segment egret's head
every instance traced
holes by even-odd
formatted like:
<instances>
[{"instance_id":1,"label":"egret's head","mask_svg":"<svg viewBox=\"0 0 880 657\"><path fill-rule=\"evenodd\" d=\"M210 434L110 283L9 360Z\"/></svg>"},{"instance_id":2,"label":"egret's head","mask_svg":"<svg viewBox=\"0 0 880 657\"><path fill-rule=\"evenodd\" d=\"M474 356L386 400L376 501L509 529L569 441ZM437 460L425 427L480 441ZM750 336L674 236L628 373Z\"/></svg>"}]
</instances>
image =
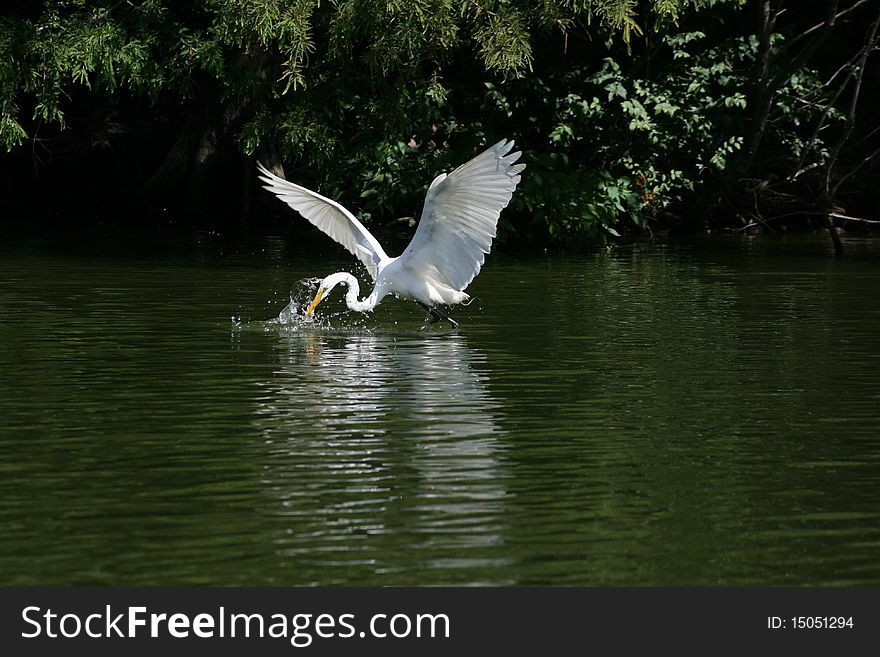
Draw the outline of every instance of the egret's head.
<instances>
[{"instance_id":1,"label":"egret's head","mask_svg":"<svg viewBox=\"0 0 880 657\"><path fill-rule=\"evenodd\" d=\"M307 308L305 314L306 317L310 317L323 299L327 297L332 289L340 283L347 283L348 279L352 278L350 274L340 272L329 275L320 282L317 292Z\"/></svg>"}]
</instances>

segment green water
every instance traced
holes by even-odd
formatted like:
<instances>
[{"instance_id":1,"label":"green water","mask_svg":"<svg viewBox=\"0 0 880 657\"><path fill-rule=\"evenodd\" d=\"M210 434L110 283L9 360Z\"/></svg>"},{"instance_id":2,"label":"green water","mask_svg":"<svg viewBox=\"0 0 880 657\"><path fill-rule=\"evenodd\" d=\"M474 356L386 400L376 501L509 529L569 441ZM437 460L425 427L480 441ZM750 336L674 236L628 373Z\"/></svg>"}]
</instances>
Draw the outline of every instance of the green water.
<instances>
[{"instance_id":1,"label":"green water","mask_svg":"<svg viewBox=\"0 0 880 657\"><path fill-rule=\"evenodd\" d=\"M85 234L12 235L0 242L0 584L275 584L879 585L880 561L880 243L852 242L846 259L830 258L822 238L798 243L730 239L643 243L585 256L492 256L470 290L477 301L454 312L462 327L424 326L418 306L390 299L366 320L344 311L339 292L321 306L323 321L315 327L269 322L303 289L295 281L352 266L345 253L276 236L233 240L213 234L110 234L95 228Z\"/></svg>"}]
</instances>

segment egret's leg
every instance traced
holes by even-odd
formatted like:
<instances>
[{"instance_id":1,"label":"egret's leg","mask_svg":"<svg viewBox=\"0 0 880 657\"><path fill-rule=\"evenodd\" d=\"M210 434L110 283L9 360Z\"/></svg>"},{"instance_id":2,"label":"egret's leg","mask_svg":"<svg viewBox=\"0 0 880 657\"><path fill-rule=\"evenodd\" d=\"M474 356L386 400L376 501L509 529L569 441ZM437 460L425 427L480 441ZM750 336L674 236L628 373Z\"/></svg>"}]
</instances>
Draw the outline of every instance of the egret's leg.
<instances>
[{"instance_id":1,"label":"egret's leg","mask_svg":"<svg viewBox=\"0 0 880 657\"><path fill-rule=\"evenodd\" d=\"M431 324L435 323L441 319L439 315L435 313L433 308L424 303L420 301L416 301L425 311L429 313L429 320Z\"/></svg>"},{"instance_id":2,"label":"egret's leg","mask_svg":"<svg viewBox=\"0 0 880 657\"><path fill-rule=\"evenodd\" d=\"M453 328L458 328L459 325L457 321L453 319L441 309L435 307L431 309L432 314L436 314L439 318L444 320L450 323Z\"/></svg>"},{"instance_id":3,"label":"egret's leg","mask_svg":"<svg viewBox=\"0 0 880 657\"><path fill-rule=\"evenodd\" d=\"M430 322L435 323L440 320L444 320L450 323L455 329L459 326L458 322L453 319L437 307L431 307L419 301L417 301L430 315Z\"/></svg>"}]
</instances>

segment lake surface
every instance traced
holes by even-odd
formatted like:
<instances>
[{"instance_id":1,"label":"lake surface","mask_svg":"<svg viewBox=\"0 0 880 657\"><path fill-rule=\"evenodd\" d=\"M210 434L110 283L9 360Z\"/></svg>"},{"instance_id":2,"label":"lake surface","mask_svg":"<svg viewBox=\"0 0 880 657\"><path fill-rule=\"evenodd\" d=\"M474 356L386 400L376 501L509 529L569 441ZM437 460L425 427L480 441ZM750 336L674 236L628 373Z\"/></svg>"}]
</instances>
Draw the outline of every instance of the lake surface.
<instances>
[{"instance_id":1,"label":"lake surface","mask_svg":"<svg viewBox=\"0 0 880 657\"><path fill-rule=\"evenodd\" d=\"M309 290L297 280L351 268L354 262L328 242L301 243L289 235L241 239L158 230L127 234L94 227L81 233L15 233L0 240L0 584L243 585L551 584L556 585L879 585L880 565L880 242L853 241L844 259L831 258L823 237L799 240L701 239L645 242L581 256L492 256L470 289L475 303L452 312L462 326L426 325L416 304L389 299L366 318L345 311L339 289L322 305L315 326L276 320L292 298L303 302Z\"/></svg>"}]
</instances>

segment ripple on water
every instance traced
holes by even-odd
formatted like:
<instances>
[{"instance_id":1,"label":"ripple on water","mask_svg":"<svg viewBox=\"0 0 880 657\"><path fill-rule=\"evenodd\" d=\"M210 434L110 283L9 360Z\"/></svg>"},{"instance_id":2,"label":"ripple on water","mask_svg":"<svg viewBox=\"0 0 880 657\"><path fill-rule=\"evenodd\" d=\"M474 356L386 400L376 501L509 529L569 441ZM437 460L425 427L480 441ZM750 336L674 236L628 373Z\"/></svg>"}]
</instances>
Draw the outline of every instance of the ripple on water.
<instances>
[{"instance_id":1,"label":"ripple on water","mask_svg":"<svg viewBox=\"0 0 880 657\"><path fill-rule=\"evenodd\" d=\"M455 311L462 328L424 324L424 313L413 304L390 299L368 315L347 312L339 294L323 303L313 323L301 319L317 281L289 284L296 275L335 269L335 263L298 261L293 268L283 240L270 240L248 249L203 239L198 245L129 254L76 254L75 244L53 252L5 250L0 262L0 451L0 571L8 584L714 584L875 585L879 582L877 506L880 400L876 340L878 269L865 256L833 264L821 255L789 257L699 245L650 243L595 256L508 260L494 256L470 290L479 302Z\"/></svg>"}]
</instances>

